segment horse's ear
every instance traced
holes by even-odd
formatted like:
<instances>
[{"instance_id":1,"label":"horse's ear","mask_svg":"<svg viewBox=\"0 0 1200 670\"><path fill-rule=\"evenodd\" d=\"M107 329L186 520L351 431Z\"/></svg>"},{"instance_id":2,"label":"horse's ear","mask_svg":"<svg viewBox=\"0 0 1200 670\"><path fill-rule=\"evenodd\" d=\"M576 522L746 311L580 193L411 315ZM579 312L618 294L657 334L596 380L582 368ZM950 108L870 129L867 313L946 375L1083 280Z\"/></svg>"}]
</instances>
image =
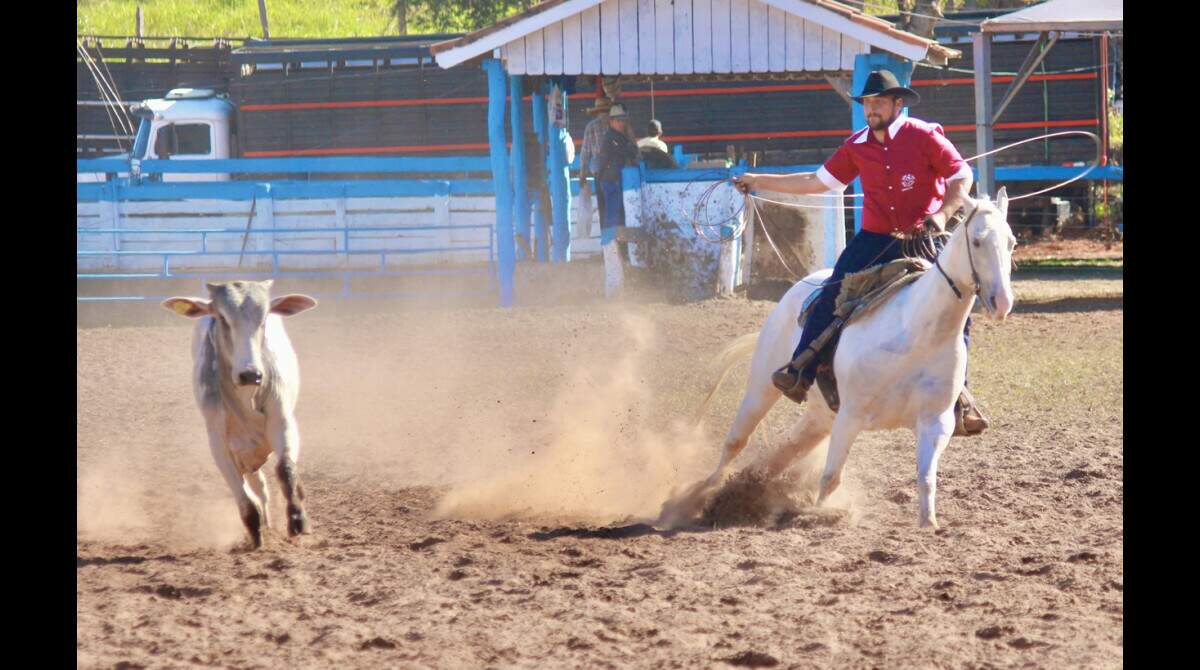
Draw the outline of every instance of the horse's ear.
<instances>
[{"instance_id":1,"label":"horse's ear","mask_svg":"<svg viewBox=\"0 0 1200 670\"><path fill-rule=\"evenodd\" d=\"M997 194L996 204L998 208L1003 214L1007 215L1008 198L1006 190L1006 187L1001 187Z\"/></svg>"}]
</instances>

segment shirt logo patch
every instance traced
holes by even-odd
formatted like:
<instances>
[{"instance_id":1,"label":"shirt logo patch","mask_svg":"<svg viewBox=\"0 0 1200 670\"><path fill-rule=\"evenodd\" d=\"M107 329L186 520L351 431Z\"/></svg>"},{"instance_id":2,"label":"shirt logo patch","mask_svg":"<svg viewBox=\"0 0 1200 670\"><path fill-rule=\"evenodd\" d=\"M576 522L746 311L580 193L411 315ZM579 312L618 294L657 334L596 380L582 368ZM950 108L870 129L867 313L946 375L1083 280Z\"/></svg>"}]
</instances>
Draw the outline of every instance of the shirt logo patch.
<instances>
[{"instance_id":1,"label":"shirt logo patch","mask_svg":"<svg viewBox=\"0 0 1200 670\"><path fill-rule=\"evenodd\" d=\"M915 177L912 173L907 173L902 176L901 180L902 190L905 191L912 189L915 183Z\"/></svg>"}]
</instances>

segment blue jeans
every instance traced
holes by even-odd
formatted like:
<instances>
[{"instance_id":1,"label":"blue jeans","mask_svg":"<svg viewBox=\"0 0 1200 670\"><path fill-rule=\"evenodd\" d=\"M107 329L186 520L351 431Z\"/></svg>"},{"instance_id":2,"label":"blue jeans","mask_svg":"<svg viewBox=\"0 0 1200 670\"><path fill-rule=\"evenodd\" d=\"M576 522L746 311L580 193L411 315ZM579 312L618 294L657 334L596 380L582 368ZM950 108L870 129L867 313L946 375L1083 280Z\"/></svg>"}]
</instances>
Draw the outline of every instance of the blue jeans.
<instances>
[{"instance_id":1,"label":"blue jeans","mask_svg":"<svg viewBox=\"0 0 1200 670\"><path fill-rule=\"evenodd\" d=\"M599 187L599 198L603 204L600 210L602 214L601 225L601 246L615 240L616 228L624 225L623 195L620 181L598 181Z\"/></svg>"},{"instance_id":2,"label":"blue jeans","mask_svg":"<svg viewBox=\"0 0 1200 670\"><path fill-rule=\"evenodd\" d=\"M836 262L831 276L826 282L814 304L804 325L800 341L792 356L793 360L821 333L833 322L837 296L840 292L840 281L848 274L890 262L903 257L903 241L891 236L862 230L852 238ZM817 363L815 358L800 372L810 383L815 379ZM969 345L970 318L968 318L964 331L964 341ZM941 250L944 238L934 238L934 246L937 251ZM928 260L934 259L927 254L920 254Z\"/></svg>"}]
</instances>

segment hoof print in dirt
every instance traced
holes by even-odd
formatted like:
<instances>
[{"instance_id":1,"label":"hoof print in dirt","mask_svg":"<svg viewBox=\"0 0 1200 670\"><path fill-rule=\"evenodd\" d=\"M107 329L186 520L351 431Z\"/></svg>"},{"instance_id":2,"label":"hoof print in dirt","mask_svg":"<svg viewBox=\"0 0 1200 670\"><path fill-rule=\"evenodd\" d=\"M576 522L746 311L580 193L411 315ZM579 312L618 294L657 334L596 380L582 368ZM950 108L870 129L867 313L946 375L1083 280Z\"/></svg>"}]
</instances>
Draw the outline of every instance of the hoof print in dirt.
<instances>
[{"instance_id":1,"label":"hoof print in dirt","mask_svg":"<svg viewBox=\"0 0 1200 670\"><path fill-rule=\"evenodd\" d=\"M284 571L293 567L291 563L282 558L277 558L267 563L265 567L275 571Z\"/></svg>"},{"instance_id":2,"label":"hoof print in dirt","mask_svg":"<svg viewBox=\"0 0 1200 670\"><path fill-rule=\"evenodd\" d=\"M723 662L733 666L757 668L764 667L774 667L779 664L779 660L768 654L754 651L744 651L734 655L719 659Z\"/></svg>"},{"instance_id":3,"label":"hoof print in dirt","mask_svg":"<svg viewBox=\"0 0 1200 670\"><path fill-rule=\"evenodd\" d=\"M887 498L892 502L898 504L909 504L913 499L909 493L902 491L897 491Z\"/></svg>"},{"instance_id":4,"label":"hoof print in dirt","mask_svg":"<svg viewBox=\"0 0 1200 670\"><path fill-rule=\"evenodd\" d=\"M447 578L452 581L457 581L462 579L468 576L470 574L465 571L459 569L455 569L448 573Z\"/></svg>"},{"instance_id":5,"label":"hoof print in dirt","mask_svg":"<svg viewBox=\"0 0 1200 670\"><path fill-rule=\"evenodd\" d=\"M114 670L145 670L145 666L135 663L127 661L119 661L114 666Z\"/></svg>"},{"instance_id":6,"label":"hoof print in dirt","mask_svg":"<svg viewBox=\"0 0 1200 670\"><path fill-rule=\"evenodd\" d=\"M901 561L902 557L896 554L880 550L876 550L868 553L868 558L872 561L878 562L887 565L895 564Z\"/></svg>"},{"instance_id":7,"label":"hoof print in dirt","mask_svg":"<svg viewBox=\"0 0 1200 670\"><path fill-rule=\"evenodd\" d=\"M397 647L396 643L381 637L375 637L362 643L359 648L360 650L381 649L394 649Z\"/></svg>"},{"instance_id":8,"label":"hoof print in dirt","mask_svg":"<svg viewBox=\"0 0 1200 670\"><path fill-rule=\"evenodd\" d=\"M567 640L566 645L568 649L577 650L584 650L593 648L592 644L575 637L572 637Z\"/></svg>"},{"instance_id":9,"label":"hoof print in dirt","mask_svg":"<svg viewBox=\"0 0 1200 670\"><path fill-rule=\"evenodd\" d=\"M140 592L151 593L160 597L175 600L179 600L185 598L205 597L212 594L214 590L210 588L180 587L176 587L169 584L163 584L156 587L144 586L139 587L135 590Z\"/></svg>"},{"instance_id":10,"label":"hoof print in dirt","mask_svg":"<svg viewBox=\"0 0 1200 670\"><path fill-rule=\"evenodd\" d=\"M1084 468L1076 468L1071 470L1064 475L1064 480L1077 480L1082 482L1086 482L1091 479L1102 479L1106 476L1101 472L1094 470L1088 470Z\"/></svg>"},{"instance_id":11,"label":"hoof print in dirt","mask_svg":"<svg viewBox=\"0 0 1200 670\"><path fill-rule=\"evenodd\" d=\"M1069 556L1066 560L1071 563L1080 562L1094 562L1099 558L1098 554L1088 551L1083 551Z\"/></svg>"},{"instance_id":12,"label":"hoof print in dirt","mask_svg":"<svg viewBox=\"0 0 1200 670\"><path fill-rule=\"evenodd\" d=\"M1012 634L1016 631L1010 626L1004 625L1002 626L998 625L996 626L991 626L980 629L975 632L976 637L987 640L995 639Z\"/></svg>"},{"instance_id":13,"label":"hoof print in dirt","mask_svg":"<svg viewBox=\"0 0 1200 670\"><path fill-rule=\"evenodd\" d=\"M1009 641L1007 644L1011 647L1018 649L1028 649L1041 646L1047 646L1047 643L1034 640L1024 637L1020 637Z\"/></svg>"},{"instance_id":14,"label":"hoof print in dirt","mask_svg":"<svg viewBox=\"0 0 1200 670\"><path fill-rule=\"evenodd\" d=\"M411 543L407 547L413 551L420 551L437 544L445 542L447 540L437 537L429 537L420 541Z\"/></svg>"}]
</instances>

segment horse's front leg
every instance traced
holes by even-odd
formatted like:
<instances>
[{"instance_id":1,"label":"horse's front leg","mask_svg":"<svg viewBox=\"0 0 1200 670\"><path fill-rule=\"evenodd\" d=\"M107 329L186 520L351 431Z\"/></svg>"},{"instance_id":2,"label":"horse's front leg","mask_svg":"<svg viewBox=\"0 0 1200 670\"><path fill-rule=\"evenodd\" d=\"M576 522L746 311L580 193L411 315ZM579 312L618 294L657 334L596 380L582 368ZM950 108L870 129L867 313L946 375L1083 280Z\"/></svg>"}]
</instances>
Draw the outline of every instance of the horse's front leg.
<instances>
[{"instance_id":1,"label":"horse's front leg","mask_svg":"<svg viewBox=\"0 0 1200 670\"><path fill-rule=\"evenodd\" d=\"M954 431L955 425L952 409L938 415L924 418L919 422L916 430L918 441L918 452L917 456L919 513L920 526L938 528L935 506L936 485L938 462Z\"/></svg>"},{"instance_id":2,"label":"horse's front leg","mask_svg":"<svg viewBox=\"0 0 1200 670\"><path fill-rule=\"evenodd\" d=\"M849 451L850 447L857 436L864 428L862 421L853 411L843 405L833 423L825 466L820 479L820 489L817 505L820 506L837 488L840 484L842 473Z\"/></svg>"}]
</instances>

